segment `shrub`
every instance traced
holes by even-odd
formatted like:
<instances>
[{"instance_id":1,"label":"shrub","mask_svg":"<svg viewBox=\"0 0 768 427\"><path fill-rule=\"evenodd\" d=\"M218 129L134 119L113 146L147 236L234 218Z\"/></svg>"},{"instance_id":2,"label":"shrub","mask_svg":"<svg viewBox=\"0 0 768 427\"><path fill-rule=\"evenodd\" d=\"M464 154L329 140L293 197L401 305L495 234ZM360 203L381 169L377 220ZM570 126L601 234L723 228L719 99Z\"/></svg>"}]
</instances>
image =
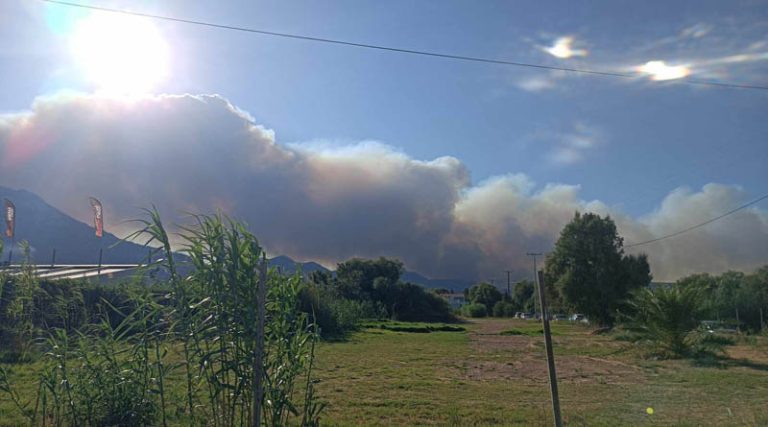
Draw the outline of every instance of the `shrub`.
<instances>
[{"instance_id":1,"label":"shrub","mask_svg":"<svg viewBox=\"0 0 768 427\"><path fill-rule=\"evenodd\" d=\"M463 314L468 317L475 318L481 318L487 316L487 310L485 304L475 303L465 305L462 309Z\"/></svg>"},{"instance_id":2,"label":"shrub","mask_svg":"<svg viewBox=\"0 0 768 427\"><path fill-rule=\"evenodd\" d=\"M502 295L496 287L488 283L480 283L471 287L468 292L469 300L473 303L483 304L486 308L487 312L491 313L495 303L502 299Z\"/></svg>"},{"instance_id":3,"label":"shrub","mask_svg":"<svg viewBox=\"0 0 768 427\"><path fill-rule=\"evenodd\" d=\"M403 283L401 282L397 284L397 303L393 311L392 319L403 321L434 322L452 322L456 320L452 314L448 303L442 298L428 291L421 286L409 283Z\"/></svg>"},{"instance_id":4,"label":"shrub","mask_svg":"<svg viewBox=\"0 0 768 427\"><path fill-rule=\"evenodd\" d=\"M492 312L494 317L513 317L515 312L515 307L512 303L504 301L499 301L495 304L494 304Z\"/></svg>"},{"instance_id":5,"label":"shrub","mask_svg":"<svg viewBox=\"0 0 768 427\"><path fill-rule=\"evenodd\" d=\"M301 310L313 319L318 328L321 335L324 339L337 339L342 338L348 333L357 329L362 320L373 318L386 317L386 312L378 305L370 301L361 301L344 298L333 289L328 286L309 282L304 285L299 296Z\"/></svg>"},{"instance_id":6,"label":"shrub","mask_svg":"<svg viewBox=\"0 0 768 427\"><path fill-rule=\"evenodd\" d=\"M632 334L635 341L649 345L656 354L668 357L685 357L719 350L724 345L722 341L709 337L709 333L703 330L700 326L703 315L703 308L699 290L694 288L676 286L670 288L642 289L635 293L633 298L629 302L630 313L625 316L625 328Z\"/></svg>"}]
</instances>

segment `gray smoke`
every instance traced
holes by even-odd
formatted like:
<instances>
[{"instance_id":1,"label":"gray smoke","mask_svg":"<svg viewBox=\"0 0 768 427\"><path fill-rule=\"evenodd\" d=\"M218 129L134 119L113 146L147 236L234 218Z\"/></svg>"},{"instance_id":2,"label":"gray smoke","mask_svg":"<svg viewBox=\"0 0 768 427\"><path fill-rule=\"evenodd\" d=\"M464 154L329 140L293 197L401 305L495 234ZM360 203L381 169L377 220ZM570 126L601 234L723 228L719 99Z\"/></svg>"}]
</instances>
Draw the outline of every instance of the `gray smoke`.
<instances>
[{"instance_id":1,"label":"gray smoke","mask_svg":"<svg viewBox=\"0 0 768 427\"><path fill-rule=\"evenodd\" d=\"M581 201L578 186L552 184L539 189L522 174L495 177L473 186L462 162L449 156L422 162L381 143L367 142L342 148L303 144L287 146L276 144L274 132L256 124L254 119L219 96L165 95L122 100L92 95L62 95L37 99L29 112L0 115L0 184L33 191L64 211L86 222L90 215L87 196L98 196L104 204L108 229L124 235L134 226L123 221L139 216L138 208L154 204L170 219L183 223L183 212L210 213L219 210L246 221L272 254L285 254L300 260L317 260L328 265L355 256L391 256L401 258L409 269L434 277L481 279L500 276L503 270L529 271L525 250L551 248L560 231L577 210L613 215L627 243L647 240L708 219L744 202L748 196L738 187L710 183L698 191L679 189L672 191L657 210L644 218L632 218L598 201ZM654 275L662 281L693 272L754 268L768 261L768 212L753 207L691 233L639 248L649 254Z\"/></svg>"}]
</instances>

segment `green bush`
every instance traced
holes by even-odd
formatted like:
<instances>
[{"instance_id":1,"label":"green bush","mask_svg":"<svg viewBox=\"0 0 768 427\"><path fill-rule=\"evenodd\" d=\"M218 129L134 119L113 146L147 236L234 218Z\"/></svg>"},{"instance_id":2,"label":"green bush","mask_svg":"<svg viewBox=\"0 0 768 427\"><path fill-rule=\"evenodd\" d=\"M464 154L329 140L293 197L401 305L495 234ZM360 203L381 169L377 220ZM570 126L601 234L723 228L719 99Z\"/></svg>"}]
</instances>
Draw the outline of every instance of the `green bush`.
<instances>
[{"instance_id":1,"label":"green bush","mask_svg":"<svg viewBox=\"0 0 768 427\"><path fill-rule=\"evenodd\" d=\"M512 303L505 301L499 301L494 304L492 312L494 317L513 317L515 313L515 307Z\"/></svg>"},{"instance_id":2,"label":"green bush","mask_svg":"<svg viewBox=\"0 0 768 427\"><path fill-rule=\"evenodd\" d=\"M466 305L462 308L462 312L465 316L473 318L479 318L486 317L488 313L485 305L478 303L475 303Z\"/></svg>"},{"instance_id":3,"label":"green bush","mask_svg":"<svg viewBox=\"0 0 768 427\"><path fill-rule=\"evenodd\" d=\"M358 329L361 320L382 317L386 318L386 313L381 306L371 301L364 301L354 300L342 297L335 289L325 285L308 282L302 289L299 296L301 310L309 315L318 327L321 335L324 339L339 339L345 337L348 333Z\"/></svg>"},{"instance_id":4,"label":"green bush","mask_svg":"<svg viewBox=\"0 0 768 427\"><path fill-rule=\"evenodd\" d=\"M486 308L487 312L491 313L496 302L502 300L502 295L496 287L488 283L480 283L471 287L468 292L468 298L473 303L483 304Z\"/></svg>"},{"instance_id":5,"label":"green bush","mask_svg":"<svg viewBox=\"0 0 768 427\"><path fill-rule=\"evenodd\" d=\"M648 345L654 354L671 358L694 356L721 350L725 343L700 327L704 312L700 290L691 287L674 286L670 288L657 288L653 290L645 288L638 291L629 302L629 313L624 316L624 326L631 334L633 340Z\"/></svg>"},{"instance_id":6,"label":"green bush","mask_svg":"<svg viewBox=\"0 0 768 427\"><path fill-rule=\"evenodd\" d=\"M318 289L314 291L320 298L308 298L322 309L324 299L332 298L325 304L329 310L334 301L345 301L339 309L346 309L352 306L349 301L359 304L363 311L362 317L373 318L382 318L405 321L452 322L456 320L447 301L419 285L403 282L399 280L403 272L403 267L400 261L384 258L375 260L353 259L338 264L336 275L325 272L315 272L309 275L309 281ZM323 317L319 317L319 322L326 330L331 321L323 325ZM330 320L327 315L324 320Z\"/></svg>"}]
</instances>

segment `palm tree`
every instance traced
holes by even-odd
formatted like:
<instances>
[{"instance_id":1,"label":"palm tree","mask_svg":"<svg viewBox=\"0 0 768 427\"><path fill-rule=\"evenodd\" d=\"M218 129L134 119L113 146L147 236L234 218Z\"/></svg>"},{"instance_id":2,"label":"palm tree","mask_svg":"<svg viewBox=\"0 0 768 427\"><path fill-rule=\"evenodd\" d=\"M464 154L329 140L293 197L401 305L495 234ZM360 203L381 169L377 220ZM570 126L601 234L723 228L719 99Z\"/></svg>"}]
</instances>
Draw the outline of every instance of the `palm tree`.
<instances>
[{"instance_id":1,"label":"palm tree","mask_svg":"<svg viewBox=\"0 0 768 427\"><path fill-rule=\"evenodd\" d=\"M700 336L696 333L699 328L704 312L700 290L694 287L673 286L668 288L642 289L634 294L634 298L629 301L630 315L626 316L625 327L636 335L637 339L652 345L662 354L674 357L681 357L689 355L692 349L699 341Z\"/></svg>"}]
</instances>

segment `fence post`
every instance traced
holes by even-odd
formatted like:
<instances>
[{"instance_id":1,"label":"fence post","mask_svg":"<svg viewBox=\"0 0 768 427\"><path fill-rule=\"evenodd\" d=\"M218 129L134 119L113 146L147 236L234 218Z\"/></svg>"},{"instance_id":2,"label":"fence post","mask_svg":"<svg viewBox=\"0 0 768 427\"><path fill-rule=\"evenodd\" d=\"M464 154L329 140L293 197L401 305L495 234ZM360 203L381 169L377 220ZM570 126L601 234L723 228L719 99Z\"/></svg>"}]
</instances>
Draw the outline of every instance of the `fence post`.
<instances>
[{"instance_id":1,"label":"fence post","mask_svg":"<svg viewBox=\"0 0 768 427\"><path fill-rule=\"evenodd\" d=\"M543 273L537 270L538 291L541 309L543 329L545 340L546 355L548 367L549 378L554 420L555 427L562 427L562 422L559 401L559 396L555 363L552 345L550 325L543 282Z\"/></svg>"},{"instance_id":2,"label":"fence post","mask_svg":"<svg viewBox=\"0 0 768 427\"><path fill-rule=\"evenodd\" d=\"M257 294L258 312L256 346L256 354L254 360L255 366L253 367L254 373L254 396L252 420L254 427L261 427L261 419L262 405L264 393L263 385L264 365L263 357L264 353L264 333L266 302L267 261L264 256L259 266L259 277Z\"/></svg>"}]
</instances>

